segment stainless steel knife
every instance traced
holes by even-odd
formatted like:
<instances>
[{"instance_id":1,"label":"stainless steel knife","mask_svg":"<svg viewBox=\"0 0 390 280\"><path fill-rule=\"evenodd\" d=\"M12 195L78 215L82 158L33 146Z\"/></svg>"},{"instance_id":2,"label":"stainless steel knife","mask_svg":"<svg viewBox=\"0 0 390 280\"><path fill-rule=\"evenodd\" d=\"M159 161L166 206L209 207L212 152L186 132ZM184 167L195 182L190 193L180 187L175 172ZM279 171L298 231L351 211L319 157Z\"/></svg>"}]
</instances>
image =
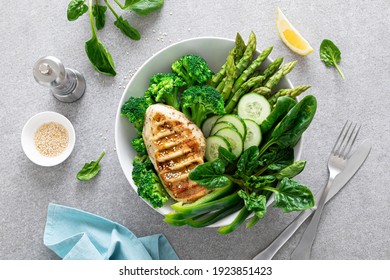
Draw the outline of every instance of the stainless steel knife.
<instances>
[{"instance_id":1,"label":"stainless steel knife","mask_svg":"<svg viewBox=\"0 0 390 280\"><path fill-rule=\"evenodd\" d=\"M358 147L349 160L348 164L344 171L337 176L334 181L332 187L329 191L326 202L327 202L339 192L343 187L353 176L359 169L366 159L370 151L372 146L370 141L367 140ZM271 244L253 258L253 260L268 260L272 259L277 252L289 239L307 218L315 211L316 207L314 207L300 213L277 237ZM315 199L317 202L323 191L322 188L315 196Z\"/></svg>"}]
</instances>

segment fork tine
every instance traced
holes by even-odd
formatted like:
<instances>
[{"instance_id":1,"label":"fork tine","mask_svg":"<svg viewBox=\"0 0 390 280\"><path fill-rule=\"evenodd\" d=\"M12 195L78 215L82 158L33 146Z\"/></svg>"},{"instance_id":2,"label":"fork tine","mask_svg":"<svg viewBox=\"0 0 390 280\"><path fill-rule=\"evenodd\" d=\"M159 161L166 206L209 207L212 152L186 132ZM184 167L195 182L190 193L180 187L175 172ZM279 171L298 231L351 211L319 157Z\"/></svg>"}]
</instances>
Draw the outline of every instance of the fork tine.
<instances>
[{"instance_id":1,"label":"fork tine","mask_svg":"<svg viewBox=\"0 0 390 280\"><path fill-rule=\"evenodd\" d=\"M340 150L346 136L347 135L352 123L349 124L348 129L347 126L349 121L347 120L345 124L336 141L331 153L335 155L338 155L339 151ZM341 137L343 139L340 141ZM347 130L346 132L344 131Z\"/></svg>"},{"instance_id":2,"label":"fork tine","mask_svg":"<svg viewBox=\"0 0 390 280\"><path fill-rule=\"evenodd\" d=\"M359 124L359 127L356 123L352 131L347 143L346 143L344 148L342 152L340 152L340 157L343 157L341 158L346 159L348 156L356 139L361 127ZM350 147L347 149L348 145Z\"/></svg>"}]
</instances>

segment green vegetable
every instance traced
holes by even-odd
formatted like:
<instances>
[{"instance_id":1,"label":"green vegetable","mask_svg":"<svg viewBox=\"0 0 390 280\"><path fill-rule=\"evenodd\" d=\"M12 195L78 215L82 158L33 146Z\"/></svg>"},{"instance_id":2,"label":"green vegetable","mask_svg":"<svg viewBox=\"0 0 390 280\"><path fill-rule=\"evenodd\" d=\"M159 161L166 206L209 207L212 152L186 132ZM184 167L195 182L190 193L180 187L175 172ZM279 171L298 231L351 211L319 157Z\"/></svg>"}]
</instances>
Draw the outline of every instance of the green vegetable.
<instances>
[{"instance_id":1,"label":"green vegetable","mask_svg":"<svg viewBox=\"0 0 390 280\"><path fill-rule=\"evenodd\" d=\"M264 61L269 55L274 47L269 47L259 54L257 58L251 63L249 67L244 70L234 83L233 92L233 93L237 91L244 82L248 80L255 71Z\"/></svg>"},{"instance_id":2,"label":"green vegetable","mask_svg":"<svg viewBox=\"0 0 390 280\"><path fill-rule=\"evenodd\" d=\"M311 95L307 95L298 103L292 108L275 128L272 132L271 137L261 148L260 154L263 154L270 146L275 145L279 146L281 148L294 147L299 140L302 134L307 128L310 124L314 117L316 111L317 105L316 98Z\"/></svg>"},{"instance_id":3,"label":"green vegetable","mask_svg":"<svg viewBox=\"0 0 390 280\"><path fill-rule=\"evenodd\" d=\"M270 89L273 89L279 82L282 78L292 71L292 70L295 66L297 62L298 61L293 61L284 65L274 74L268 79L264 86Z\"/></svg>"},{"instance_id":4,"label":"green vegetable","mask_svg":"<svg viewBox=\"0 0 390 280\"><path fill-rule=\"evenodd\" d=\"M182 57L176 61L172 65L172 71L180 77L186 82L188 86L197 85L201 85L206 83L212 78L213 74L208 65L206 61L202 57L193 54L189 54Z\"/></svg>"},{"instance_id":5,"label":"green vegetable","mask_svg":"<svg viewBox=\"0 0 390 280\"><path fill-rule=\"evenodd\" d=\"M264 76L257 76L251 78L242 85L233 95L226 103L225 108L226 113L232 113L235 108L240 98L252 88L255 88L261 85L265 78Z\"/></svg>"},{"instance_id":6,"label":"green vegetable","mask_svg":"<svg viewBox=\"0 0 390 280\"><path fill-rule=\"evenodd\" d=\"M321 44L320 47L320 59L324 62L326 66L330 67L334 66L343 79L345 79L344 75L337 64L340 63L341 57L341 53L337 46L330 40L328 39L324 39Z\"/></svg>"},{"instance_id":7,"label":"green vegetable","mask_svg":"<svg viewBox=\"0 0 390 280\"><path fill-rule=\"evenodd\" d=\"M286 177L287 178L292 178L302 172L305 167L307 161L299 160L284 168L274 175L277 178L275 179L281 180Z\"/></svg>"},{"instance_id":8,"label":"green vegetable","mask_svg":"<svg viewBox=\"0 0 390 280\"><path fill-rule=\"evenodd\" d=\"M133 161L133 167L132 176L133 180L137 187L138 195L150 203L152 207L157 208L162 207L164 203L168 200L168 196L157 174L156 173L150 160L146 155L141 157L137 156Z\"/></svg>"},{"instance_id":9,"label":"green vegetable","mask_svg":"<svg viewBox=\"0 0 390 280\"><path fill-rule=\"evenodd\" d=\"M235 79L236 78L235 75L236 66L234 62L234 53L230 53L230 54L227 59L226 64L226 77L224 81L224 86L221 92L222 96L225 101L230 98L230 94L232 90Z\"/></svg>"},{"instance_id":10,"label":"green vegetable","mask_svg":"<svg viewBox=\"0 0 390 280\"><path fill-rule=\"evenodd\" d=\"M248 43L243 54L241 58L236 64L235 73L234 77L235 76L236 78L240 76L242 72L246 69L251 62L254 55L256 51L256 47L257 41L256 36L254 32L251 32L248 39Z\"/></svg>"},{"instance_id":11,"label":"green vegetable","mask_svg":"<svg viewBox=\"0 0 390 280\"><path fill-rule=\"evenodd\" d=\"M120 0L114 0L118 5L121 9L127 9L132 10L138 14L145 16L152 12L161 8L165 1L161 0L126 0L124 4L123 5L118 1Z\"/></svg>"},{"instance_id":12,"label":"green vegetable","mask_svg":"<svg viewBox=\"0 0 390 280\"><path fill-rule=\"evenodd\" d=\"M114 25L126 36L134 40L140 40L141 36L138 30L131 26L129 22L121 16L118 15L108 1L109 0L104 0L106 5L99 5L98 0L95 0L95 4L92 4L92 0L90 0L88 5L85 4L85 0L71 0L67 9L67 17L69 21L74 21L89 10L90 16L90 23L92 31L92 38L85 43L85 50L90 61L96 71L109 76L115 76L116 72L114 62L112 56L103 44L99 41L96 31L104 28L106 18L105 13L108 7L115 17ZM163 0L126 0L123 6L118 0L115 1L121 9L129 9L141 15L147 15L153 11L161 8L164 2ZM93 16L95 19L95 25L93 22Z\"/></svg>"},{"instance_id":13,"label":"green vegetable","mask_svg":"<svg viewBox=\"0 0 390 280\"><path fill-rule=\"evenodd\" d=\"M254 213L258 218L262 218L265 216L267 207L266 206L266 196L253 192L249 194L242 190L239 190L238 193L240 197L244 200L245 206L249 211L254 211Z\"/></svg>"},{"instance_id":14,"label":"green vegetable","mask_svg":"<svg viewBox=\"0 0 390 280\"><path fill-rule=\"evenodd\" d=\"M149 87L147 91L146 91L144 95L151 98L155 102L164 103L168 105L173 106L175 109L180 110L179 92L182 88L186 86L186 84L180 77L175 74L171 73L163 74L165 73L158 73L151 78Z\"/></svg>"},{"instance_id":15,"label":"green vegetable","mask_svg":"<svg viewBox=\"0 0 390 280\"><path fill-rule=\"evenodd\" d=\"M305 210L314 206L314 197L310 189L303 185L293 180L286 177L281 180L279 188L275 188L265 187L264 189L274 192L275 196L275 203L274 207L282 208L284 212L299 211Z\"/></svg>"},{"instance_id":16,"label":"green vegetable","mask_svg":"<svg viewBox=\"0 0 390 280\"><path fill-rule=\"evenodd\" d=\"M218 158L211 162L207 162L203 164L199 165L192 170L189 175L189 179L195 181L200 185L205 187L209 189L213 189L218 188L225 186L230 182L228 178L224 176L225 170L225 163L222 159Z\"/></svg>"},{"instance_id":17,"label":"green vegetable","mask_svg":"<svg viewBox=\"0 0 390 280\"><path fill-rule=\"evenodd\" d=\"M84 4L85 0L71 0L69 4L68 3L67 14L67 19L70 21L74 21L78 19L81 16L88 11L88 7L85 3Z\"/></svg>"},{"instance_id":18,"label":"green vegetable","mask_svg":"<svg viewBox=\"0 0 390 280\"><path fill-rule=\"evenodd\" d=\"M244 151L244 152L239 159L237 165L237 170L236 175L240 176L240 177L244 178L251 175L257 167L258 165L259 151L258 147L254 146L253 146Z\"/></svg>"},{"instance_id":19,"label":"green vegetable","mask_svg":"<svg viewBox=\"0 0 390 280\"><path fill-rule=\"evenodd\" d=\"M232 52L233 53L234 61L235 63L239 61L241 58L244 52L246 47L245 43L243 39L239 33L236 34L235 47L229 53L228 58ZM216 87L221 83L226 74L226 61L224 65L223 65L218 73L214 74L210 83L211 86Z\"/></svg>"},{"instance_id":20,"label":"green vegetable","mask_svg":"<svg viewBox=\"0 0 390 280\"><path fill-rule=\"evenodd\" d=\"M262 133L265 134L269 131L270 131L272 127L280 121L297 102L293 99L289 97L283 96L279 98L278 98L274 108L264 121L260 124L260 128Z\"/></svg>"},{"instance_id":21,"label":"green vegetable","mask_svg":"<svg viewBox=\"0 0 390 280\"><path fill-rule=\"evenodd\" d=\"M223 234L228 234L232 232L238 228L246 219L251 213L252 211L249 210L245 207L243 207L240 211L236 217L233 221L233 222L228 225L220 227L217 231L218 233Z\"/></svg>"},{"instance_id":22,"label":"green vegetable","mask_svg":"<svg viewBox=\"0 0 390 280\"><path fill-rule=\"evenodd\" d=\"M134 97L132 96L122 105L121 110L121 115L127 117L131 123L133 123L138 132L139 135L141 135L143 128L144 121L146 110L151 104L145 97Z\"/></svg>"},{"instance_id":23,"label":"green vegetable","mask_svg":"<svg viewBox=\"0 0 390 280\"><path fill-rule=\"evenodd\" d=\"M291 89L282 89L278 91L278 92L268 99L271 105L274 105L277 101L279 97L286 96L293 98L295 98L305 91L311 87L307 85L301 85Z\"/></svg>"},{"instance_id":24,"label":"green vegetable","mask_svg":"<svg viewBox=\"0 0 390 280\"><path fill-rule=\"evenodd\" d=\"M123 19L123 17L118 15L113 8L109 3L108 0L104 0L107 6L113 14L114 15L116 19L114 22L114 24L123 34L131 39L136 40L140 40L141 36L138 30L131 26L127 20Z\"/></svg>"},{"instance_id":25,"label":"green vegetable","mask_svg":"<svg viewBox=\"0 0 390 280\"><path fill-rule=\"evenodd\" d=\"M91 180L93 178L98 174L101 168L99 164L99 163L105 154L105 151L103 151L99 158L98 157L97 161L92 161L89 163L85 163L85 164L81 170L77 173L76 177L78 180L85 181Z\"/></svg>"},{"instance_id":26,"label":"green vegetable","mask_svg":"<svg viewBox=\"0 0 390 280\"><path fill-rule=\"evenodd\" d=\"M190 119L200 128L203 122L203 121L212 115L221 115L225 113L223 99L220 93L214 88L208 85L204 85L202 86L192 86L185 90L181 95L181 109L184 114Z\"/></svg>"},{"instance_id":27,"label":"green vegetable","mask_svg":"<svg viewBox=\"0 0 390 280\"><path fill-rule=\"evenodd\" d=\"M85 50L90 61L96 70L101 73L110 76L115 76L116 72L113 60L111 55L105 47L99 40L97 36L96 29L93 21L92 0L89 0L90 17L90 21L92 32L92 38L85 43Z\"/></svg>"},{"instance_id":28,"label":"green vegetable","mask_svg":"<svg viewBox=\"0 0 390 280\"><path fill-rule=\"evenodd\" d=\"M97 0L95 5L93 5L93 15L95 19L95 23L97 30L100 30L104 28L106 18L105 13L107 9L107 7L103 5L99 5Z\"/></svg>"},{"instance_id":29,"label":"green vegetable","mask_svg":"<svg viewBox=\"0 0 390 280\"><path fill-rule=\"evenodd\" d=\"M147 155L146 145L145 144L143 139L141 135L137 136L139 137L134 138L131 142L131 144L137 153L137 154L142 155Z\"/></svg>"}]
</instances>

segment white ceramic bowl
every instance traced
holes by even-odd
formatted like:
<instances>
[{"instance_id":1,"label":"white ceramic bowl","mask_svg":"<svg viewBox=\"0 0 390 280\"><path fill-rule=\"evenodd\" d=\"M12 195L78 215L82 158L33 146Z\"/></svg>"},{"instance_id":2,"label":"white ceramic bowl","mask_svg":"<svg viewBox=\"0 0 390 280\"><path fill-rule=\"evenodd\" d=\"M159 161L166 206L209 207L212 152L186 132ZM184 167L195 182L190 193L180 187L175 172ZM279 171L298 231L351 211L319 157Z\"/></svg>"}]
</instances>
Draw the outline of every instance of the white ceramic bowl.
<instances>
[{"instance_id":1,"label":"white ceramic bowl","mask_svg":"<svg viewBox=\"0 0 390 280\"><path fill-rule=\"evenodd\" d=\"M142 96L148 87L150 78L159 71L164 73L171 72L171 64L182 56L190 53L199 55L205 59L209 65L212 71L217 72L225 62L228 53L234 46L234 41L228 39L213 37L202 37L181 41L163 49L154 55L143 64L130 81L125 89L119 104L116 117L115 130L115 134L116 148L120 164L127 179L134 190L138 191L132 179L132 163L133 159L136 154L130 143L131 139L137 136L137 132L128 119L120 115L121 106L127 101L130 96ZM155 210L164 215L172 211L171 205L175 201L169 200L164 206ZM231 222L238 213L234 213L211 226L218 226L225 225ZM277 87L284 88L293 88L292 84L287 78L283 78ZM301 146L301 140L295 148L295 159L300 158ZM263 68L273 60L267 59L263 64Z\"/></svg>"},{"instance_id":2,"label":"white ceramic bowl","mask_svg":"<svg viewBox=\"0 0 390 280\"><path fill-rule=\"evenodd\" d=\"M23 128L21 138L21 142L23 150L27 157L33 162L39 165L44 166L54 166L59 164L66 160L69 156L73 150L75 143L75 131L73 126L69 120L64 116L58 113L49 111L45 111L37 114L30 118L27 122ZM60 155L53 157L47 157L42 155L37 149L35 145L34 140L35 133L40 126L49 122L56 122L64 126L68 132L69 142L67 148Z\"/></svg>"}]
</instances>

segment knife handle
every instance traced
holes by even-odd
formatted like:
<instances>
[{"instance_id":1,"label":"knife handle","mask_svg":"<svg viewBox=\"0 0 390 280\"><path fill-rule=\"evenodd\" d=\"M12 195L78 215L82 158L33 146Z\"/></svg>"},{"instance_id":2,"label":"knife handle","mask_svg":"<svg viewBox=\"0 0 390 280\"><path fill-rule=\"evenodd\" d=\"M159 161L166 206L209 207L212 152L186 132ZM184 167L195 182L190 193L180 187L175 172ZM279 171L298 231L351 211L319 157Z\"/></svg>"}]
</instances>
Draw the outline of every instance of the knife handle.
<instances>
[{"instance_id":1,"label":"knife handle","mask_svg":"<svg viewBox=\"0 0 390 280\"><path fill-rule=\"evenodd\" d=\"M302 224L307 218L311 216L315 209L307 209L299 214L277 237L271 244L253 258L253 260L271 260L273 257L278 251L290 238Z\"/></svg>"}]
</instances>

